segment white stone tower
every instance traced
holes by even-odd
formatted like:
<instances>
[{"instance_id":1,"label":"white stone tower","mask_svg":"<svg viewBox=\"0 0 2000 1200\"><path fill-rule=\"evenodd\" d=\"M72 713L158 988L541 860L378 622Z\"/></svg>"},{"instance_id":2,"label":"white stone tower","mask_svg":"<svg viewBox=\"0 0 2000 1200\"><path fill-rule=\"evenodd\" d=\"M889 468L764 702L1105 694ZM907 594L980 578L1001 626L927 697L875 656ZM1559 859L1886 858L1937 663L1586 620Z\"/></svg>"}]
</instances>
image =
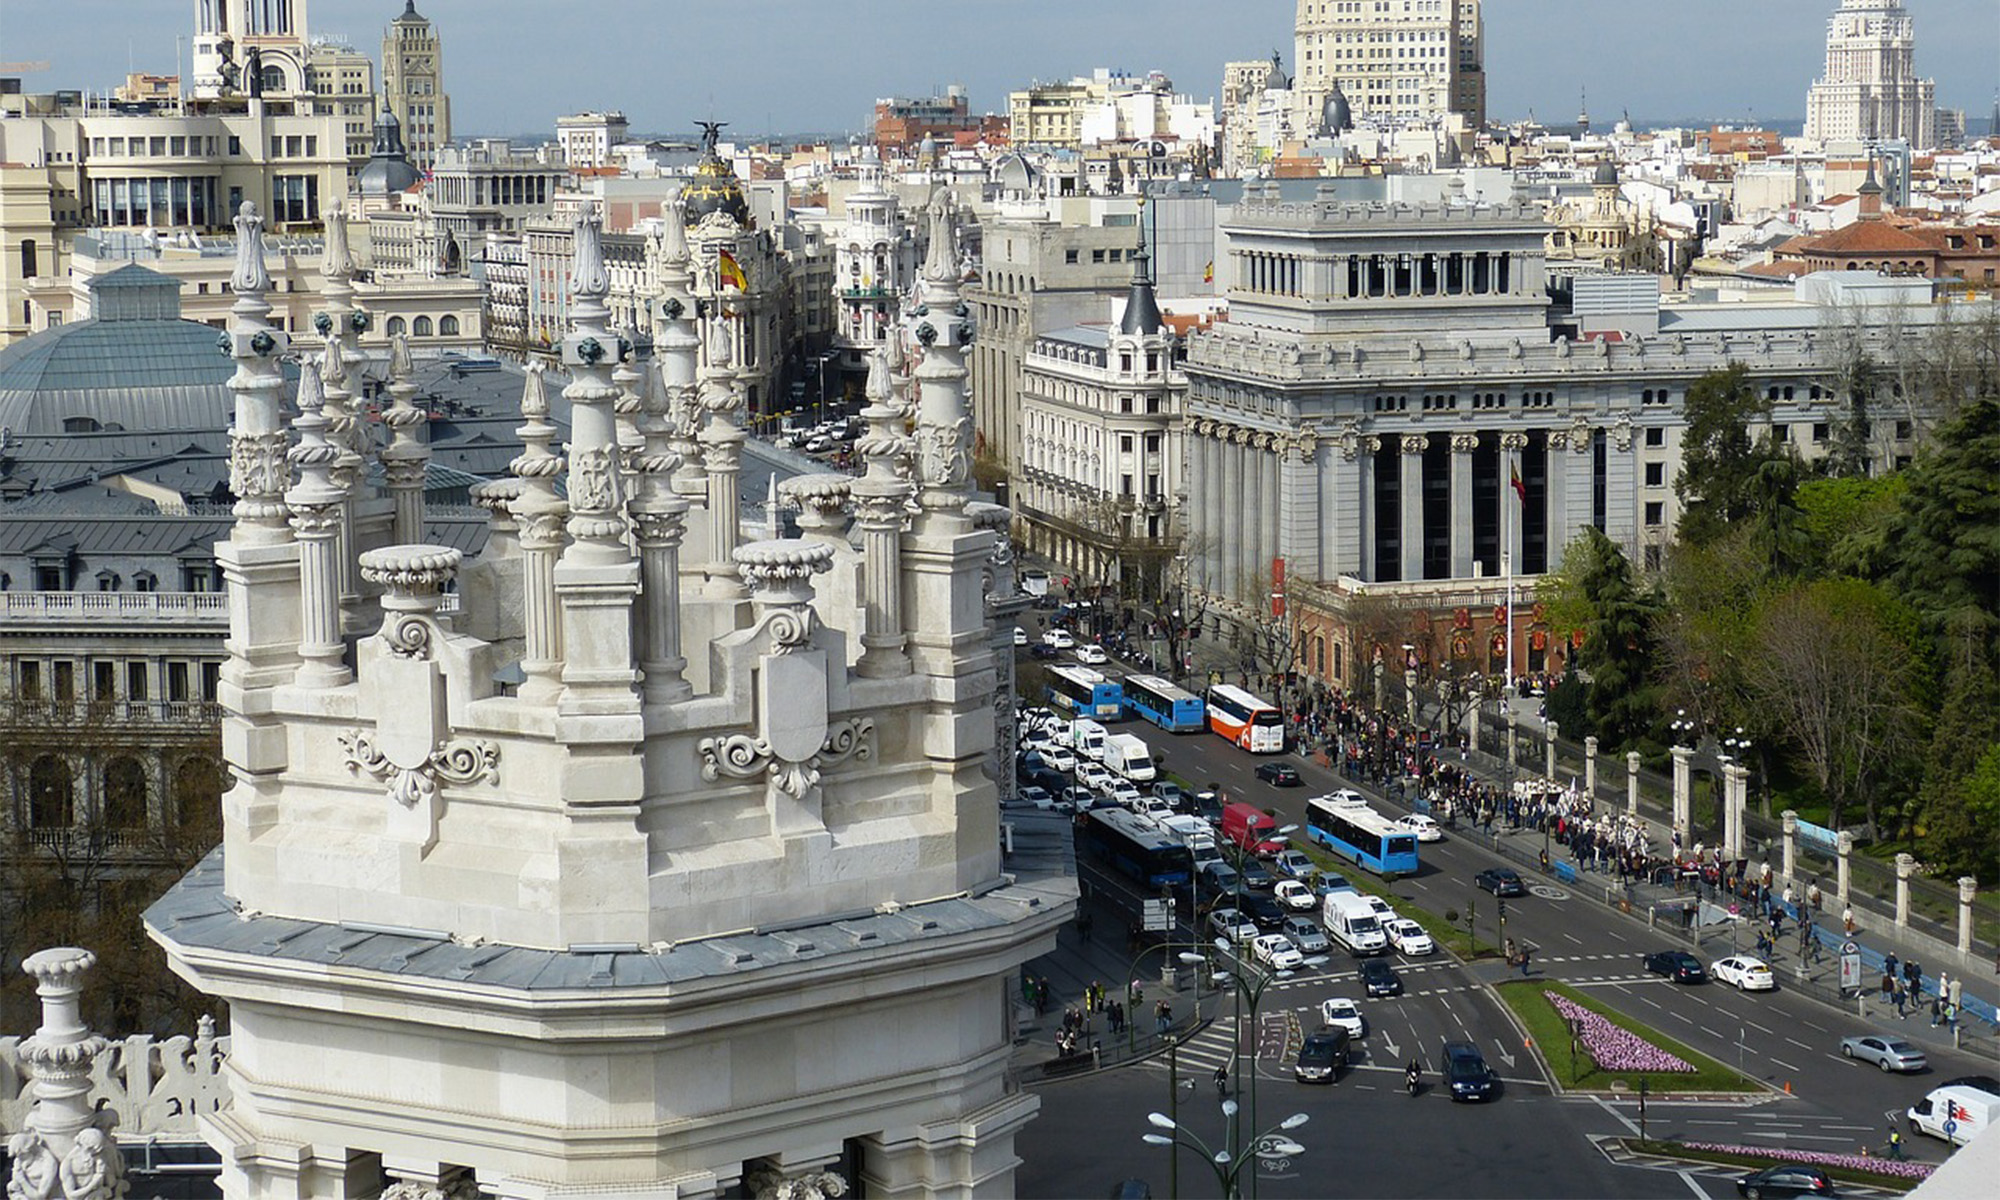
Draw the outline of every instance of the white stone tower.
<instances>
[{"instance_id":1,"label":"white stone tower","mask_svg":"<svg viewBox=\"0 0 2000 1200\"><path fill-rule=\"evenodd\" d=\"M1915 151L1929 150L1936 142L1935 81L1917 78L1914 61L1914 21L1900 0L1842 0L1839 10L1828 20L1826 72L1809 90L1805 136L1819 141L1905 141Z\"/></svg>"},{"instance_id":2,"label":"white stone tower","mask_svg":"<svg viewBox=\"0 0 2000 1200\"><path fill-rule=\"evenodd\" d=\"M431 22L416 10L415 0L406 0L406 8L389 26L382 43L384 101L399 120L408 157L420 169L427 170L434 164L438 149L451 143L450 102L442 83L442 44Z\"/></svg>"},{"instance_id":3,"label":"white stone tower","mask_svg":"<svg viewBox=\"0 0 2000 1200\"><path fill-rule=\"evenodd\" d=\"M291 94L306 91L307 0L194 0L195 29L192 50L192 96L203 101L230 95Z\"/></svg>"},{"instance_id":4,"label":"white stone tower","mask_svg":"<svg viewBox=\"0 0 2000 1200\"><path fill-rule=\"evenodd\" d=\"M301 399L297 446L278 415L284 335L268 327L250 214L230 345L238 361L237 530L222 547L232 610L224 743L232 771L224 847L148 910L148 927L185 979L232 1004L231 1107L205 1121L229 1197L709 1197L739 1187L761 1197L802 1179L887 1196L1010 1195L1016 1132L1038 1105L1007 1081L1020 964L1047 949L1074 906L1074 882L1004 872L993 768L998 717L1012 721L991 614L1013 603L1002 510L972 507L964 348L975 332L961 300L947 201L940 199L913 332L920 399L913 414L884 386L869 411L868 476L795 488L815 509L803 539L745 542L736 510L740 391L726 318L695 312L699 248L675 234L660 245L666 291L654 305L657 362L640 365L605 323L608 285L595 216L579 221L572 277L574 327L560 348L571 433L562 446L540 374L529 376L518 479L480 489L496 532L482 561L411 541L422 512L349 492L363 458L412 462L414 421L380 452L354 436L341 379L352 297L330 303L327 366Z\"/></svg>"}]
</instances>

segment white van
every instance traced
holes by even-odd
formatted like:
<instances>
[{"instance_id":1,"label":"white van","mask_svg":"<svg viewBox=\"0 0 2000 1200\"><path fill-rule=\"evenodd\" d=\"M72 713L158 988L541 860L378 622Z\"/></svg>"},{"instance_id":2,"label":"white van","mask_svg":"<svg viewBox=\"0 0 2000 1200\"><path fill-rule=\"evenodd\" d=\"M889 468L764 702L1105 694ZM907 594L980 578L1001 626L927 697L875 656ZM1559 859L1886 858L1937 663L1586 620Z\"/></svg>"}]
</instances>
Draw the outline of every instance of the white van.
<instances>
[{"instance_id":1,"label":"white van","mask_svg":"<svg viewBox=\"0 0 2000 1200\"><path fill-rule=\"evenodd\" d=\"M1936 1088L1906 1112L1911 1133L1925 1133L1956 1145L1964 1145L1987 1128L2000 1105L2000 1097L1971 1086L1957 1085Z\"/></svg>"},{"instance_id":2,"label":"white van","mask_svg":"<svg viewBox=\"0 0 2000 1200\"><path fill-rule=\"evenodd\" d=\"M1213 835L1213 828L1198 817L1177 814L1158 817L1155 822L1168 836L1190 851L1197 869L1212 861L1219 861L1221 857Z\"/></svg>"},{"instance_id":3,"label":"white van","mask_svg":"<svg viewBox=\"0 0 2000 1200\"><path fill-rule=\"evenodd\" d=\"M1328 935L1356 957L1386 953L1388 946L1386 934L1381 925L1381 918L1367 899L1355 892L1331 892L1324 897L1321 918Z\"/></svg>"},{"instance_id":4,"label":"white van","mask_svg":"<svg viewBox=\"0 0 2000 1200\"><path fill-rule=\"evenodd\" d=\"M1109 734L1105 739L1103 758L1105 765L1116 774L1136 784L1151 783L1157 776L1149 745L1135 734Z\"/></svg>"},{"instance_id":5,"label":"white van","mask_svg":"<svg viewBox=\"0 0 2000 1200\"><path fill-rule=\"evenodd\" d=\"M1100 762L1104 759L1106 730L1100 723L1086 719L1077 719L1071 723L1069 730L1069 743L1079 758Z\"/></svg>"}]
</instances>

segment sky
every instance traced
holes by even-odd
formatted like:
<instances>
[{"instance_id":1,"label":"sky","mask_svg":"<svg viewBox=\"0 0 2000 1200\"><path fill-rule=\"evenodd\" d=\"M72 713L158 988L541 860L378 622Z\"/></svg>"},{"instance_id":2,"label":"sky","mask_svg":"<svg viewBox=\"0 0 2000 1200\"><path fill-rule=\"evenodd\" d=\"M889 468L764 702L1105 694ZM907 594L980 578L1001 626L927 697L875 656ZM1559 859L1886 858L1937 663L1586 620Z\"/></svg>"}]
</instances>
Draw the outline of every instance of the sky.
<instances>
[{"instance_id":1,"label":"sky","mask_svg":"<svg viewBox=\"0 0 2000 1200\"><path fill-rule=\"evenodd\" d=\"M837 0L419 0L441 34L456 134L551 135L557 115L589 109L622 109L637 133L685 132L696 118L730 120L732 136L865 130L877 97L935 94L952 82L967 85L975 111L1004 111L1006 93L1034 80L1060 80L1101 66L1168 73L1179 90L1204 101L1217 95L1224 61L1265 58L1278 48L1291 68L1293 0ZM1823 66L1825 21L1839 0L1487 0L1489 115L1503 121L1534 114L1548 124L1573 121L1583 89L1600 127L1627 110L1639 121L1801 119L1807 87ZM48 60L53 66L24 80L28 88L110 88L130 69L172 74L176 43L192 30L192 0L0 0L0 63ZM1965 108L1975 121L1990 113L2000 81L2000 4L1993 0L1905 0L1917 23L1918 71L1938 80L1940 103ZM306 0L313 32L341 37L374 54L403 0Z\"/></svg>"}]
</instances>

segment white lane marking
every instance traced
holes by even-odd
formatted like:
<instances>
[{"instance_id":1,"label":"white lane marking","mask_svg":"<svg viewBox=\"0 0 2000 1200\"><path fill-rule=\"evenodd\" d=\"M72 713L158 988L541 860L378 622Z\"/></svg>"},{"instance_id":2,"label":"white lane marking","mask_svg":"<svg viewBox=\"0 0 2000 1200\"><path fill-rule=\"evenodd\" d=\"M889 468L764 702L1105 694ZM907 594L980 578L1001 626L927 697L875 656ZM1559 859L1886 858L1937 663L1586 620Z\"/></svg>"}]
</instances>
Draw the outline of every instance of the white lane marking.
<instances>
[{"instance_id":1,"label":"white lane marking","mask_svg":"<svg viewBox=\"0 0 2000 1200\"><path fill-rule=\"evenodd\" d=\"M1775 1032L1753 1021L1743 1019L1743 1024L1751 1028L1756 1028L1761 1032L1770 1035Z\"/></svg>"},{"instance_id":2,"label":"white lane marking","mask_svg":"<svg viewBox=\"0 0 2000 1200\"><path fill-rule=\"evenodd\" d=\"M1584 943L1579 939L1565 931L1562 936L1576 945L1582 946Z\"/></svg>"},{"instance_id":3,"label":"white lane marking","mask_svg":"<svg viewBox=\"0 0 2000 1200\"><path fill-rule=\"evenodd\" d=\"M1626 1128L1628 1132L1635 1136L1640 1132L1638 1125L1601 1097L1593 1097L1598 1106L1615 1118Z\"/></svg>"},{"instance_id":4,"label":"white lane marking","mask_svg":"<svg viewBox=\"0 0 2000 1200\"><path fill-rule=\"evenodd\" d=\"M1694 1195L1702 1200L1712 1200L1700 1185L1691 1171L1687 1170L1682 1170L1677 1172L1679 1176L1690 1188Z\"/></svg>"},{"instance_id":5,"label":"white lane marking","mask_svg":"<svg viewBox=\"0 0 2000 1200\"><path fill-rule=\"evenodd\" d=\"M1792 1071L1797 1071L1801 1069L1795 1065L1774 1057L1770 1060L1775 1064Z\"/></svg>"},{"instance_id":6,"label":"white lane marking","mask_svg":"<svg viewBox=\"0 0 2000 1200\"><path fill-rule=\"evenodd\" d=\"M1814 1048L1808 1044L1789 1037L1784 1038L1788 1043L1805 1050L1811 1051Z\"/></svg>"},{"instance_id":7,"label":"white lane marking","mask_svg":"<svg viewBox=\"0 0 2000 1200\"><path fill-rule=\"evenodd\" d=\"M1629 944L1630 940L1622 934L1614 930L1607 930L1612 938L1621 942Z\"/></svg>"}]
</instances>

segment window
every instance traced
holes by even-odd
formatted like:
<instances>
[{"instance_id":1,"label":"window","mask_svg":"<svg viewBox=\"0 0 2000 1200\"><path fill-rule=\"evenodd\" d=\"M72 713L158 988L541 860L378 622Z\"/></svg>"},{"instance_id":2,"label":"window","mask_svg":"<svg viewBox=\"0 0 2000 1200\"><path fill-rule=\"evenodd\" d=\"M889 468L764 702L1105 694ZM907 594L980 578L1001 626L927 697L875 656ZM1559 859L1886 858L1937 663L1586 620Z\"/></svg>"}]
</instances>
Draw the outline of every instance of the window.
<instances>
[{"instance_id":1,"label":"window","mask_svg":"<svg viewBox=\"0 0 2000 1200\"><path fill-rule=\"evenodd\" d=\"M1913 435L1913 424L1909 419L1895 421L1895 439L1901 441L1908 441Z\"/></svg>"},{"instance_id":2,"label":"window","mask_svg":"<svg viewBox=\"0 0 2000 1200\"><path fill-rule=\"evenodd\" d=\"M1645 482L1647 487L1660 487L1664 485L1664 463L1658 461L1645 463Z\"/></svg>"},{"instance_id":3,"label":"window","mask_svg":"<svg viewBox=\"0 0 2000 1200\"><path fill-rule=\"evenodd\" d=\"M1774 424L1770 431L1770 439L1773 444L1783 444L1789 441L1790 435L1790 427L1785 424Z\"/></svg>"},{"instance_id":4,"label":"window","mask_svg":"<svg viewBox=\"0 0 2000 1200\"><path fill-rule=\"evenodd\" d=\"M76 697L75 662L66 660L60 660L54 663L53 672L53 685L54 699L60 703L69 703L74 701Z\"/></svg>"},{"instance_id":5,"label":"window","mask_svg":"<svg viewBox=\"0 0 2000 1200\"><path fill-rule=\"evenodd\" d=\"M439 319L438 326L439 336L448 337L458 336L460 332L460 322L456 316L447 315Z\"/></svg>"},{"instance_id":6,"label":"window","mask_svg":"<svg viewBox=\"0 0 2000 1200\"><path fill-rule=\"evenodd\" d=\"M171 702L179 703L188 701L190 697L190 680L188 663L181 661L167 663L167 699Z\"/></svg>"},{"instance_id":7,"label":"window","mask_svg":"<svg viewBox=\"0 0 2000 1200\"><path fill-rule=\"evenodd\" d=\"M420 316L415 318L412 327L413 336L421 338L427 338L433 335L433 324L429 316Z\"/></svg>"},{"instance_id":8,"label":"window","mask_svg":"<svg viewBox=\"0 0 2000 1200\"><path fill-rule=\"evenodd\" d=\"M126 667L126 696L129 701L144 702L149 698L149 678L146 664L142 662L127 662Z\"/></svg>"},{"instance_id":9,"label":"window","mask_svg":"<svg viewBox=\"0 0 2000 1200\"><path fill-rule=\"evenodd\" d=\"M157 577L150 572L141 570L132 578L132 585L134 590L140 592L152 592L157 590Z\"/></svg>"},{"instance_id":10,"label":"window","mask_svg":"<svg viewBox=\"0 0 2000 1200\"><path fill-rule=\"evenodd\" d=\"M1644 511L1645 517L1645 525L1649 527L1660 527L1664 522L1664 502L1654 501L1646 503Z\"/></svg>"},{"instance_id":11,"label":"window","mask_svg":"<svg viewBox=\"0 0 2000 1200\"><path fill-rule=\"evenodd\" d=\"M116 664L108 661L99 661L92 664L93 681L92 686L92 699L99 702L108 702L116 699Z\"/></svg>"},{"instance_id":12,"label":"window","mask_svg":"<svg viewBox=\"0 0 2000 1200\"><path fill-rule=\"evenodd\" d=\"M19 694L21 699L32 702L39 701L42 697L42 680L41 663L31 660L24 660L19 663Z\"/></svg>"},{"instance_id":13,"label":"window","mask_svg":"<svg viewBox=\"0 0 2000 1200\"><path fill-rule=\"evenodd\" d=\"M43 755L33 760L29 775L29 823L32 828L66 828L74 824L74 801L73 782L68 765L55 755Z\"/></svg>"},{"instance_id":14,"label":"window","mask_svg":"<svg viewBox=\"0 0 2000 1200\"><path fill-rule=\"evenodd\" d=\"M1825 443L1829 437L1829 424L1825 422L1816 422L1812 427L1812 440L1816 443Z\"/></svg>"},{"instance_id":15,"label":"window","mask_svg":"<svg viewBox=\"0 0 2000 1200\"><path fill-rule=\"evenodd\" d=\"M392 338L406 335L408 326L405 319L399 316L389 318L385 328L386 335Z\"/></svg>"},{"instance_id":16,"label":"window","mask_svg":"<svg viewBox=\"0 0 2000 1200\"><path fill-rule=\"evenodd\" d=\"M110 761L104 769L104 823L114 829L144 828L147 816L147 787L144 769L135 757L121 756Z\"/></svg>"},{"instance_id":17,"label":"window","mask_svg":"<svg viewBox=\"0 0 2000 1200\"><path fill-rule=\"evenodd\" d=\"M1666 430L1662 427L1650 427L1645 430L1645 445L1654 448L1663 447L1666 441L1665 436Z\"/></svg>"}]
</instances>

